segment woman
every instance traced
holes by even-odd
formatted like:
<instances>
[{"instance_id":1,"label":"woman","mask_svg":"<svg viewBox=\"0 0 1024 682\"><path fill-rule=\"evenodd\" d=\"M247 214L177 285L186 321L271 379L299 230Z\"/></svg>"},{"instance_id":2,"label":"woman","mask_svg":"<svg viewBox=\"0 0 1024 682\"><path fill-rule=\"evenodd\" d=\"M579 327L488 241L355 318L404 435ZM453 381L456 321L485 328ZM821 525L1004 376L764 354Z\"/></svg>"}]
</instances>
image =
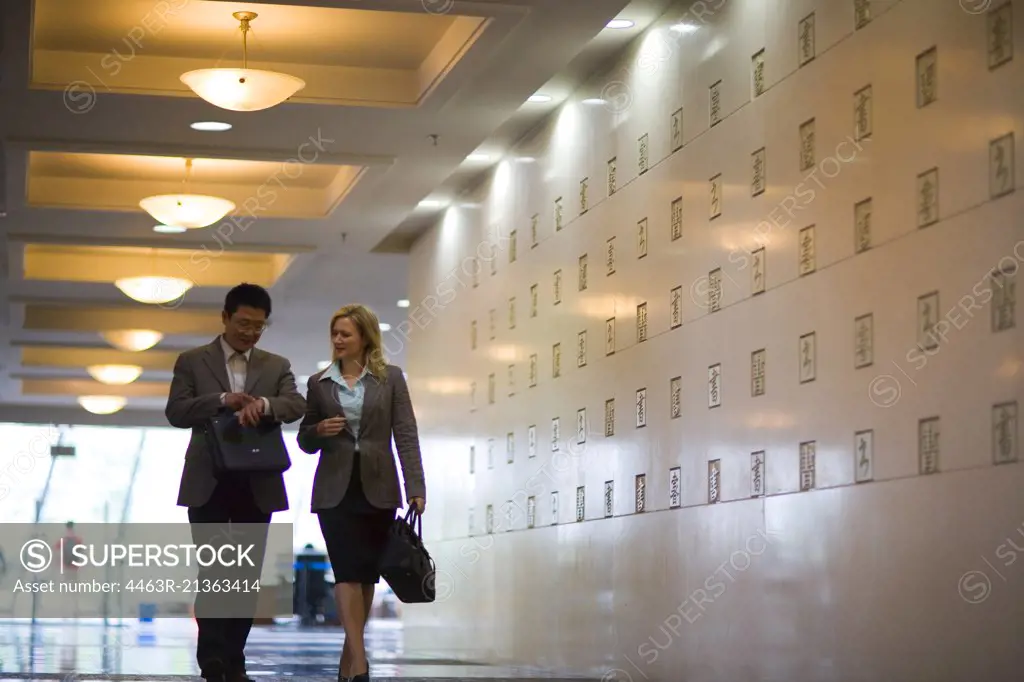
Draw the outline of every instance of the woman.
<instances>
[{"instance_id":1,"label":"woman","mask_svg":"<svg viewBox=\"0 0 1024 682\"><path fill-rule=\"evenodd\" d=\"M338 677L339 681L370 682L364 642L364 632L379 575L378 564L398 508L402 506L398 477L391 445L393 435L401 466L409 502L421 514L425 508L425 486L415 417L404 375L399 367L388 365L383 358L379 321L373 312L361 305L346 305L331 318L330 331L333 347L333 362L328 368L312 376L308 382L307 411L299 430L298 443L303 452L321 454L314 478L311 510L317 514L335 578L334 595L345 633Z\"/></svg>"}]
</instances>

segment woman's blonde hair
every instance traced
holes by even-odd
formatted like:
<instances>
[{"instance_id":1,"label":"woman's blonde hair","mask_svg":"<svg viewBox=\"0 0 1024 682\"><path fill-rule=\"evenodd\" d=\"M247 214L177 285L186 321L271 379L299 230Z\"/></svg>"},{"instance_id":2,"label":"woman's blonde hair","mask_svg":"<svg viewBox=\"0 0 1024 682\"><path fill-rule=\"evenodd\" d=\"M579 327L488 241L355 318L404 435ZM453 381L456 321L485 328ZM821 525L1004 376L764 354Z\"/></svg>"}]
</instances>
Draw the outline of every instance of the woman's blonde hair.
<instances>
[{"instance_id":1,"label":"woman's blonde hair","mask_svg":"<svg viewBox=\"0 0 1024 682\"><path fill-rule=\"evenodd\" d=\"M367 370L377 378L382 381L386 380L386 374L387 362L383 352L379 320L375 313L365 306L358 304L350 304L341 308L332 316L329 327L329 333L333 336L335 323L340 319L345 318L351 320L358 330L361 337L365 344L365 355L364 360Z\"/></svg>"}]
</instances>

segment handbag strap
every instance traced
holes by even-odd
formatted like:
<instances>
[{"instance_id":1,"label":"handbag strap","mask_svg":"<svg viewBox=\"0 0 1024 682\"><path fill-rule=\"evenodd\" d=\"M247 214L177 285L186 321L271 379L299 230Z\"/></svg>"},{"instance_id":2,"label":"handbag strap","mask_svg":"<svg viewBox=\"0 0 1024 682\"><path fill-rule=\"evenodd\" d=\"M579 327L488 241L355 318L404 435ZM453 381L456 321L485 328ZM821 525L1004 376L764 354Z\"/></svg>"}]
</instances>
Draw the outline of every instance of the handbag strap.
<instances>
[{"instance_id":1,"label":"handbag strap","mask_svg":"<svg viewBox=\"0 0 1024 682\"><path fill-rule=\"evenodd\" d=\"M411 503L405 517L405 521L415 530L418 537L422 540L422 514L418 513L416 506Z\"/></svg>"}]
</instances>

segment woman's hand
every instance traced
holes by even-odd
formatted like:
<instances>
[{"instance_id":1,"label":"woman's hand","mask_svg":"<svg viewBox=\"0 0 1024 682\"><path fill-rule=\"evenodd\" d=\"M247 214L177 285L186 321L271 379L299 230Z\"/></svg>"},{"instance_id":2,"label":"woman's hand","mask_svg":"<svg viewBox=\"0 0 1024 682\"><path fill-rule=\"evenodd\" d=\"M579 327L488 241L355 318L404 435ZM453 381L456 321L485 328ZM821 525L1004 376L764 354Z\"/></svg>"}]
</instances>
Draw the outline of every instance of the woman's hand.
<instances>
[{"instance_id":1,"label":"woman's hand","mask_svg":"<svg viewBox=\"0 0 1024 682\"><path fill-rule=\"evenodd\" d=\"M338 416L325 419L317 423L316 432L318 436L327 437L337 436L343 429L346 423L346 418Z\"/></svg>"},{"instance_id":2,"label":"woman's hand","mask_svg":"<svg viewBox=\"0 0 1024 682\"><path fill-rule=\"evenodd\" d=\"M415 506L418 514L424 513L425 509L425 502L424 498L420 497L413 497L409 499L410 506Z\"/></svg>"}]
</instances>

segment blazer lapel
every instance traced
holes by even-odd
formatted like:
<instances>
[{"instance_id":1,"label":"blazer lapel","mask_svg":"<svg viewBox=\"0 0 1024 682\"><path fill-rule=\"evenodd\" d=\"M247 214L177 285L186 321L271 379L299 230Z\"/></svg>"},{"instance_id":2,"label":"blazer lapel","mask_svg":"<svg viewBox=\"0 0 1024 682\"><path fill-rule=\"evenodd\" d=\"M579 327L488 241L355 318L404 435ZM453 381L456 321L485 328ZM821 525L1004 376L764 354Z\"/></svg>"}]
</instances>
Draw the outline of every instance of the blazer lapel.
<instances>
[{"instance_id":1,"label":"blazer lapel","mask_svg":"<svg viewBox=\"0 0 1024 682\"><path fill-rule=\"evenodd\" d=\"M374 417L378 411L378 404L381 398L381 387L378 379L372 373L367 373L363 380L364 386L363 408L360 418L360 432L365 433L368 425L372 422Z\"/></svg>"},{"instance_id":2,"label":"blazer lapel","mask_svg":"<svg viewBox=\"0 0 1024 682\"><path fill-rule=\"evenodd\" d=\"M219 337L208 347L207 351L203 356L204 361L225 392L231 392L231 385L227 373L226 362L220 342Z\"/></svg>"},{"instance_id":3,"label":"blazer lapel","mask_svg":"<svg viewBox=\"0 0 1024 682\"><path fill-rule=\"evenodd\" d=\"M246 375L245 392L250 395L254 395L254 390L256 385L261 378L262 372L265 367L267 357L263 352L258 349L254 348L251 352Z\"/></svg>"}]
</instances>

